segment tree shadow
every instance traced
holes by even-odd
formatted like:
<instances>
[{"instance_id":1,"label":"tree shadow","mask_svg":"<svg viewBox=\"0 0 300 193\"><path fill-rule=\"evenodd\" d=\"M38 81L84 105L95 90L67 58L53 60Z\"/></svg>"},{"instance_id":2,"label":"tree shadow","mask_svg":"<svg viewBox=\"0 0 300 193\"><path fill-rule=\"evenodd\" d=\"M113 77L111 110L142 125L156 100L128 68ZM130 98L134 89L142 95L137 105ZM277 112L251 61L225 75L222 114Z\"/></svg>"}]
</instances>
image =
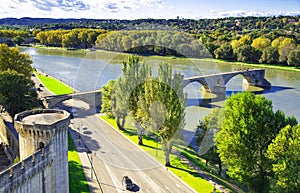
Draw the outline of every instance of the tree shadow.
<instances>
[{"instance_id":1,"label":"tree shadow","mask_svg":"<svg viewBox=\"0 0 300 193\"><path fill-rule=\"evenodd\" d=\"M281 86L271 86L271 88L267 89L265 89L261 91L253 92L256 94L262 94L273 93L281 91L294 89L296 88Z\"/></svg>"},{"instance_id":2,"label":"tree shadow","mask_svg":"<svg viewBox=\"0 0 300 193\"><path fill-rule=\"evenodd\" d=\"M259 91L253 91L254 94L261 94L274 93L286 90L294 89L296 88L281 86L271 86L270 88L266 88ZM226 95L227 97L233 95L231 94L235 94L243 92L244 91L232 91L228 90L227 92L226 90Z\"/></svg>"},{"instance_id":3,"label":"tree shadow","mask_svg":"<svg viewBox=\"0 0 300 193\"><path fill-rule=\"evenodd\" d=\"M69 164L69 186L70 192L78 193L85 192L90 192L90 190L84 174L82 165L73 160L68 162Z\"/></svg>"},{"instance_id":4,"label":"tree shadow","mask_svg":"<svg viewBox=\"0 0 300 193\"><path fill-rule=\"evenodd\" d=\"M197 172L182 168L180 168L172 165L167 167L179 170L186 172L195 177L204 178Z\"/></svg>"},{"instance_id":5,"label":"tree shadow","mask_svg":"<svg viewBox=\"0 0 300 193\"><path fill-rule=\"evenodd\" d=\"M69 150L81 152L85 152L89 153L92 151L96 151L100 149L101 148L99 144L96 140L92 139L91 136L85 135L85 134L90 132L88 131L84 131L83 134L81 134L77 131L73 129L69 128L69 133L71 134L72 138L76 144L78 148L77 147L77 151L74 144L74 149L70 149L70 145L69 148ZM91 131L90 133L92 133Z\"/></svg>"},{"instance_id":6,"label":"tree shadow","mask_svg":"<svg viewBox=\"0 0 300 193\"><path fill-rule=\"evenodd\" d=\"M243 92L243 91L230 90L226 90L225 94L216 94L216 97L207 99L206 97L205 99L199 98L187 98L186 102L186 106L188 107L193 106L198 106L206 108L214 108L218 107L219 108L221 106L213 104L214 103L222 101L225 101L227 97L229 97L235 94ZM286 90L295 89L291 87L279 86L271 86L270 88L266 88L261 90L262 91L251 91L255 94L265 94L278 92Z\"/></svg>"}]
</instances>

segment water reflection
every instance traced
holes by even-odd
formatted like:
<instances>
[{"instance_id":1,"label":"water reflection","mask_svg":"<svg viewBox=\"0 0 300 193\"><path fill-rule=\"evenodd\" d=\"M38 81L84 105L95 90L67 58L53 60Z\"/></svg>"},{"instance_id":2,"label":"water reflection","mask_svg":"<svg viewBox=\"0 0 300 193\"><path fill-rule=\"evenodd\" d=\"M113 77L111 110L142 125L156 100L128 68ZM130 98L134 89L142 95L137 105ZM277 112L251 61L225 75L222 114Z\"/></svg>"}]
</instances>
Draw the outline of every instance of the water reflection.
<instances>
[{"instance_id":1,"label":"water reflection","mask_svg":"<svg viewBox=\"0 0 300 193\"><path fill-rule=\"evenodd\" d=\"M122 54L111 52L93 52L74 50L76 51L70 51L59 49L43 49L30 48L22 50L33 56L33 66L63 81L80 91L85 91L99 89L110 79L115 79L120 76L122 67L122 61L128 59L128 54ZM272 86L268 91L257 87L247 86L243 85L243 79L242 75L236 76L229 81L226 86L226 97L245 90L249 90L258 94L262 94L273 102L274 110L282 109L288 115L295 115L298 120L300 120L300 115L299 111L300 107L300 73L280 70L266 69L266 78L271 82ZM182 58L162 57L149 57L141 56L139 60L143 60L154 69L153 75L157 72L157 66L161 63L167 63L173 66L174 71L181 72L186 77L204 75L232 71L237 68L246 68L241 66L208 61ZM188 94L186 123L193 122L193 126L187 124L186 130L194 130L199 118L203 117L213 108L223 106L225 97L221 97L210 93L205 93L201 92L201 84L188 86L185 90Z\"/></svg>"}]
</instances>

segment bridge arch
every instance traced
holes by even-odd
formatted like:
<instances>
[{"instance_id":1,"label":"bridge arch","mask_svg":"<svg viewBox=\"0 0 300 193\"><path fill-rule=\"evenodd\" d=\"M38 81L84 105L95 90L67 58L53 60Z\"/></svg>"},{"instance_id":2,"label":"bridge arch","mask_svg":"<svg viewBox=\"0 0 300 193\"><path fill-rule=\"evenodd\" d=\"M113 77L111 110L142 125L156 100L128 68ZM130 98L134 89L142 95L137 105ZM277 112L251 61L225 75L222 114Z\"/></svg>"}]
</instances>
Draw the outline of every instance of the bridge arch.
<instances>
[{"instance_id":1,"label":"bridge arch","mask_svg":"<svg viewBox=\"0 0 300 193\"><path fill-rule=\"evenodd\" d=\"M255 76L250 77L248 73L237 73L233 74L227 75L223 77L224 83L224 85L228 85L226 84L235 77L239 75L240 75L249 83L247 84L252 84L253 82L253 77Z\"/></svg>"},{"instance_id":2,"label":"bridge arch","mask_svg":"<svg viewBox=\"0 0 300 193\"><path fill-rule=\"evenodd\" d=\"M201 85L204 89L204 90L208 91L210 90L208 84L207 85L206 81L195 79L196 80L190 79L192 80L185 80L183 83L183 89L192 84L193 83L197 83Z\"/></svg>"}]
</instances>

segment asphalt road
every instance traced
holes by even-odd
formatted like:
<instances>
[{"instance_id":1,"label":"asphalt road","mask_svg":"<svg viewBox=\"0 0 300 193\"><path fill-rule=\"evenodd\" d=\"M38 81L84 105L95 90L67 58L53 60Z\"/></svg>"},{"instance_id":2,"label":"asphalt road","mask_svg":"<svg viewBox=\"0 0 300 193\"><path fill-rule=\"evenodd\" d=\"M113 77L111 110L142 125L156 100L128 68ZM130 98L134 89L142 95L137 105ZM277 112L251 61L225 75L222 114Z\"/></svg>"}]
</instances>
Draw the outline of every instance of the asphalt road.
<instances>
[{"instance_id":1,"label":"asphalt road","mask_svg":"<svg viewBox=\"0 0 300 193\"><path fill-rule=\"evenodd\" d=\"M109 125L99 118L98 115L94 115L83 109L78 108L79 117L77 117L72 120L73 128L79 132L81 138L87 147L92 153L92 160L97 176L104 193L115 193L127 192L122 184L122 178L126 175L130 177L135 185L135 189L131 192L140 192L159 193L170 192L174 193L195 192L177 177L172 174L162 165L145 152L138 147Z\"/></svg>"}]
</instances>

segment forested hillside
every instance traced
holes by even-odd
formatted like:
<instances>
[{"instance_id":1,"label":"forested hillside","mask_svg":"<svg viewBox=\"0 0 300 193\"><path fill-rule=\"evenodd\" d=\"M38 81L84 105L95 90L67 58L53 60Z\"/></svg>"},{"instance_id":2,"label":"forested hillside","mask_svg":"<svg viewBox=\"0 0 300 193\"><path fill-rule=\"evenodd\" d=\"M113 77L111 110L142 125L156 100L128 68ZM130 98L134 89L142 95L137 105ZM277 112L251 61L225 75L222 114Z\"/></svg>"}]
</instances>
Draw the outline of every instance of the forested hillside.
<instances>
[{"instance_id":1,"label":"forested hillside","mask_svg":"<svg viewBox=\"0 0 300 193\"><path fill-rule=\"evenodd\" d=\"M280 64L287 65L300 66L300 16L275 16L273 17L246 17L214 19L202 19L198 20L186 19L149 19L127 20L107 20L85 19L70 19L28 18L16 19L12 18L0 19L0 42L5 43L11 46L16 45L43 44L41 45L78 49L95 47L99 49L151 55L170 55L201 58L204 57L212 57L225 60L255 63Z\"/></svg>"}]
</instances>

